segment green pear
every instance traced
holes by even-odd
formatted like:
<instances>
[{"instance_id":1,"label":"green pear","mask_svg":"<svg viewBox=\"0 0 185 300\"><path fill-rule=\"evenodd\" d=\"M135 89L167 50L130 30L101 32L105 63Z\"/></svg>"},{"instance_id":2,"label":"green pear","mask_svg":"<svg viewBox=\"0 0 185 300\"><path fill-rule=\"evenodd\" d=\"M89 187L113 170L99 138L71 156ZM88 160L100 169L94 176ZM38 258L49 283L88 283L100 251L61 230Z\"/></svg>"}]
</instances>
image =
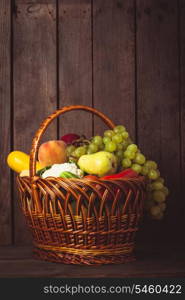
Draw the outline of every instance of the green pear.
<instances>
[{"instance_id":1,"label":"green pear","mask_svg":"<svg viewBox=\"0 0 185 300\"><path fill-rule=\"evenodd\" d=\"M105 151L102 151L92 154L83 155L79 158L78 163L78 167L79 165L80 169L89 174L97 175L97 176L101 177L106 175L113 174L116 172L117 168L117 160L114 154Z\"/></svg>"}]
</instances>

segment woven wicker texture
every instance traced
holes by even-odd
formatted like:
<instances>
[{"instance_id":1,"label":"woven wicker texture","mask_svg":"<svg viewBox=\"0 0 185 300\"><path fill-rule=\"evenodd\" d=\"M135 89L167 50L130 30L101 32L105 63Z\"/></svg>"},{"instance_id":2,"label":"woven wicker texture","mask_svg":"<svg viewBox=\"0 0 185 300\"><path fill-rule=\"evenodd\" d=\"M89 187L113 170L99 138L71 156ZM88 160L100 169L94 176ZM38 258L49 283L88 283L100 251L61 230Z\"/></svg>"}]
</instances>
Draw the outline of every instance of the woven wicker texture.
<instances>
[{"instance_id":1,"label":"woven wicker texture","mask_svg":"<svg viewBox=\"0 0 185 300\"><path fill-rule=\"evenodd\" d=\"M33 140L30 158L30 177L17 177L17 181L20 194L20 205L28 225L31 230L35 247L34 252L37 258L58 262L74 264L103 264L128 262L133 260L133 253L135 241L135 237L143 211L143 207L145 195L145 182L144 177L140 176L135 178L126 178L110 180L92 179L68 179L49 177L43 179L35 175L36 153L37 153L39 141L47 127L53 119L65 112L76 109L81 109L89 111L99 116L111 128L115 127L112 121L95 109L83 106L71 106L57 111L48 118L42 123Z\"/></svg>"}]
</instances>

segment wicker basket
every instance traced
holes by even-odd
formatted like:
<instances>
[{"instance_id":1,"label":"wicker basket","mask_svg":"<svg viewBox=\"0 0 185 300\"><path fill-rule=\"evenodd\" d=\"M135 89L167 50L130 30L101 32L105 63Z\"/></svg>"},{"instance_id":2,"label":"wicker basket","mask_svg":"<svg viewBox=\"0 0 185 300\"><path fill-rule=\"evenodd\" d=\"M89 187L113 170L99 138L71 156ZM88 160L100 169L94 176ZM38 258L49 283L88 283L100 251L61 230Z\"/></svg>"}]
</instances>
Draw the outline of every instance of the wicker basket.
<instances>
[{"instance_id":1,"label":"wicker basket","mask_svg":"<svg viewBox=\"0 0 185 300\"><path fill-rule=\"evenodd\" d=\"M98 116L111 128L115 126L113 122L100 112L90 107L84 106L69 106L56 111L51 115L42 123L33 140L30 156L30 177L17 177L17 181L20 194L20 205L28 225L32 232L34 247L34 253L37 258L57 262L71 264L112 264L128 262L134 260L133 251L135 243L135 235L138 228L138 224L143 213L143 204L145 196L145 182L144 177L140 176L136 178L126 178L110 180L68 179L49 177L46 180L36 176L36 158L39 142L43 134L50 123L54 119L60 115L73 110L84 110L93 113Z\"/></svg>"}]
</instances>

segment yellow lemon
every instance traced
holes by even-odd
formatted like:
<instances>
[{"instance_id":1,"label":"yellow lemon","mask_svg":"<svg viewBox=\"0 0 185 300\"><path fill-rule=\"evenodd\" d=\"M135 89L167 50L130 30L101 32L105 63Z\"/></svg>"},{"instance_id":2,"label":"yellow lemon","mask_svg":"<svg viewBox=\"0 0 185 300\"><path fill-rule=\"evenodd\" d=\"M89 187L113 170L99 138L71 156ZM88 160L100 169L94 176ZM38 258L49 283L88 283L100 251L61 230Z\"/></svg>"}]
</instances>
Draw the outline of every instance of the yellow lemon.
<instances>
[{"instance_id":1,"label":"yellow lemon","mask_svg":"<svg viewBox=\"0 0 185 300\"><path fill-rule=\"evenodd\" d=\"M30 156L27 154L23 152L19 151L14 151L10 153L9 154L7 158L7 163L9 167L13 170L18 173L22 172L24 170L28 170L29 168ZM36 166L36 170L38 170L42 168L40 165L40 164L37 160Z\"/></svg>"}]
</instances>

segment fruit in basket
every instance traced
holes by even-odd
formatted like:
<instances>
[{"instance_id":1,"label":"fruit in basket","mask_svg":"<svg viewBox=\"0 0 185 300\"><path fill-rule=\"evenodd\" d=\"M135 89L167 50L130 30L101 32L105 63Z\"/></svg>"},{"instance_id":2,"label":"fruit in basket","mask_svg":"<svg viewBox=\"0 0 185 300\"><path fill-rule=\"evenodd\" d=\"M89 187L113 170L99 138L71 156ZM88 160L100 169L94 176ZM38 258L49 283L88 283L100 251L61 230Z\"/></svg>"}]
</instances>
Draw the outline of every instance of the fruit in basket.
<instances>
[{"instance_id":1,"label":"fruit in basket","mask_svg":"<svg viewBox=\"0 0 185 300\"><path fill-rule=\"evenodd\" d=\"M72 142L80 138L80 136L76 134L72 133L68 133L70 134L63 135L61 138L62 142L63 140L68 146L68 144L72 144Z\"/></svg>"},{"instance_id":2,"label":"fruit in basket","mask_svg":"<svg viewBox=\"0 0 185 300\"><path fill-rule=\"evenodd\" d=\"M115 155L111 153L104 151L99 151L99 152L92 154L82 155L78 161L78 166L79 164L80 169L89 174L91 174L96 175L101 177L109 174L113 174L116 172L117 168L117 160Z\"/></svg>"},{"instance_id":3,"label":"fruit in basket","mask_svg":"<svg viewBox=\"0 0 185 300\"><path fill-rule=\"evenodd\" d=\"M141 172L142 168L139 164L132 164L131 168L136 172L139 173Z\"/></svg>"},{"instance_id":4,"label":"fruit in basket","mask_svg":"<svg viewBox=\"0 0 185 300\"><path fill-rule=\"evenodd\" d=\"M111 152L115 152L113 151L117 150L117 147L115 142L111 141L108 143L106 143L105 148L106 151Z\"/></svg>"},{"instance_id":5,"label":"fruit in basket","mask_svg":"<svg viewBox=\"0 0 185 300\"><path fill-rule=\"evenodd\" d=\"M67 161L67 157L66 144L64 141L55 140L51 140L42 144L41 145L39 148L38 155L38 159L42 167L49 166L49 165L65 163Z\"/></svg>"},{"instance_id":6,"label":"fruit in basket","mask_svg":"<svg viewBox=\"0 0 185 300\"><path fill-rule=\"evenodd\" d=\"M122 161L122 166L123 168L127 168L131 166L132 164L131 160L128 158L124 158Z\"/></svg>"},{"instance_id":7,"label":"fruit in basket","mask_svg":"<svg viewBox=\"0 0 185 300\"><path fill-rule=\"evenodd\" d=\"M163 205L163 211L157 214L155 213L158 209L158 206L164 203L169 192L167 188L164 184L164 179L160 177L160 173L157 164L152 160L148 160L143 154L139 148L138 145L134 144L127 131L125 127L121 125L117 125L113 130L106 130L103 136L96 135L89 140L82 138L78 139L71 144L67 146L68 157L69 161L75 161L73 162L81 161L80 158L85 155L90 155L105 151L111 154L115 155L117 162L117 172L121 172L128 168L133 169L131 170L139 175L145 176L147 182L147 197L145 202L145 207L148 213L152 218L161 219L163 215L165 209L165 205ZM89 165L86 165L86 172L92 174L100 176L100 172L97 172L97 170L89 170ZM155 191L159 191L159 193L155 193ZM154 207L153 211L150 207ZM146 200L149 199L150 201Z\"/></svg>"},{"instance_id":8,"label":"fruit in basket","mask_svg":"<svg viewBox=\"0 0 185 300\"><path fill-rule=\"evenodd\" d=\"M103 144L103 138L100 136L95 136L92 140L92 142L98 146Z\"/></svg>"},{"instance_id":9,"label":"fruit in basket","mask_svg":"<svg viewBox=\"0 0 185 300\"><path fill-rule=\"evenodd\" d=\"M147 212L152 218L160 220L163 217L166 206L165 200L169 193L168 189L165 185L164 180L160 175L159 169L155 161L147 159L136 144L134 144L125 127L121 125L117 125L114 129L105 131L103 136L97 135L94 136L88 140L85 136L80 136L76 134L72 133L63 136L60 141L50 141L40 146L38 156L40 164L40 168L68 162L73 162L78 163L78 166L89 175L85 176L84 179L91 180L96 179L99 177L105 177L105 180L117 178L129 170L136 176L140 175L145 176L147 183L147 195L145 203L145 208ZM20 170L20 169L13 168L22 172L21 176L28 175L29 163ZM59 176L59 173L53 175L49 174L49 170L45 170L46 174L43 176Z\"/></svg>"},{"instance_id":10,"label":"fruit in basket","mask_svg":"<svg viewBox=\"0 0 185 300\"><path fill-rule=\"evenodd\" d=\"M152 160L148 160L143 154L139 148L138 145L134 144L127 131L125 127L121 125L117 125L113 130L106 130L103 136L97 135L93 137L89 140L89 144L85 150L87 154L95 154L102 150L110 153L116 156L117 162L117 171L121 172L128 168L133 169L131 170L139 175L145 176L147 183L147 197L145 203L145 208L151 217L157 219L162 219L165 208L165 201L167 196L169 192L167 188L164 184L164 179L160 177L160 173L157 164ZM72 155L76 160L74 161L80 160L79 158L83 155L82 151L77 151L78 157L75 153L76 151L73 151ZM90 172L93 174L100 176L99 173ZM159 209L159 205L162 205L163 210ZM152 210L151 207L155 207Z\"/></svg>"},{"instance_id":11,"label":"fruit in basket","mask_svg":"<svg viewBox=\"0 0 185 300\"><path fill-rule=\"evenodd\" d=\"M101 152L108 152L109 154L113 154L116 158L117 163L117 167L116 171L121 172L129 168L134 172L145 177L147 181L147 195L145 208L148 214L153 218L157 219L161 219L164 213L165 205L162 206L163 210L160 209L160 213L155 213L158 211L159 205L165 204L164 202L169 192L167 188L164 184L164 179L160 177L160 174L157 163L152 160L148 160L143 154L139 148L138 145L134 144L127 131L125 127L121 125L117 125L113 130L106 130L102 136L96 135L89 140L82 137L73 142L67 147L68 157L69 161L74 161L76 164L79 160L81 164L81 157L85 155L90 155L94 154ZM88 164L81 166L87 173L97 175L101 177L101 172L96 169L97 168L95 164L92 166ZM151 209L152 206L155 209Z\"/></svg>"},{"instance_id":12,"label":"fruit in basket","mask_svg":"<svg viewBox=\"0 0 185 300\"><path fill-rule=\"evenodd\" d=\"M155 190L152 194L153 195L153 199L158 203L160 203L164 202L166 197L163 191L159 190Z\"/></svg>"},{"instance_id":13,"label":"fruit in basket","mask_svg":"<svg viewBox=\"0 0 185 300\"><path fill-rule=\"evenodd\" d=\"M7 163L9 167L13 170L18 173L22 173L21 172L29 169L30 157L29 155L21 151L13 151L11 152L10 152L7 158ZM42 167L39 162L36 162L36 170L38 170L42 168Z\"/></svg>"}]
</instances>

